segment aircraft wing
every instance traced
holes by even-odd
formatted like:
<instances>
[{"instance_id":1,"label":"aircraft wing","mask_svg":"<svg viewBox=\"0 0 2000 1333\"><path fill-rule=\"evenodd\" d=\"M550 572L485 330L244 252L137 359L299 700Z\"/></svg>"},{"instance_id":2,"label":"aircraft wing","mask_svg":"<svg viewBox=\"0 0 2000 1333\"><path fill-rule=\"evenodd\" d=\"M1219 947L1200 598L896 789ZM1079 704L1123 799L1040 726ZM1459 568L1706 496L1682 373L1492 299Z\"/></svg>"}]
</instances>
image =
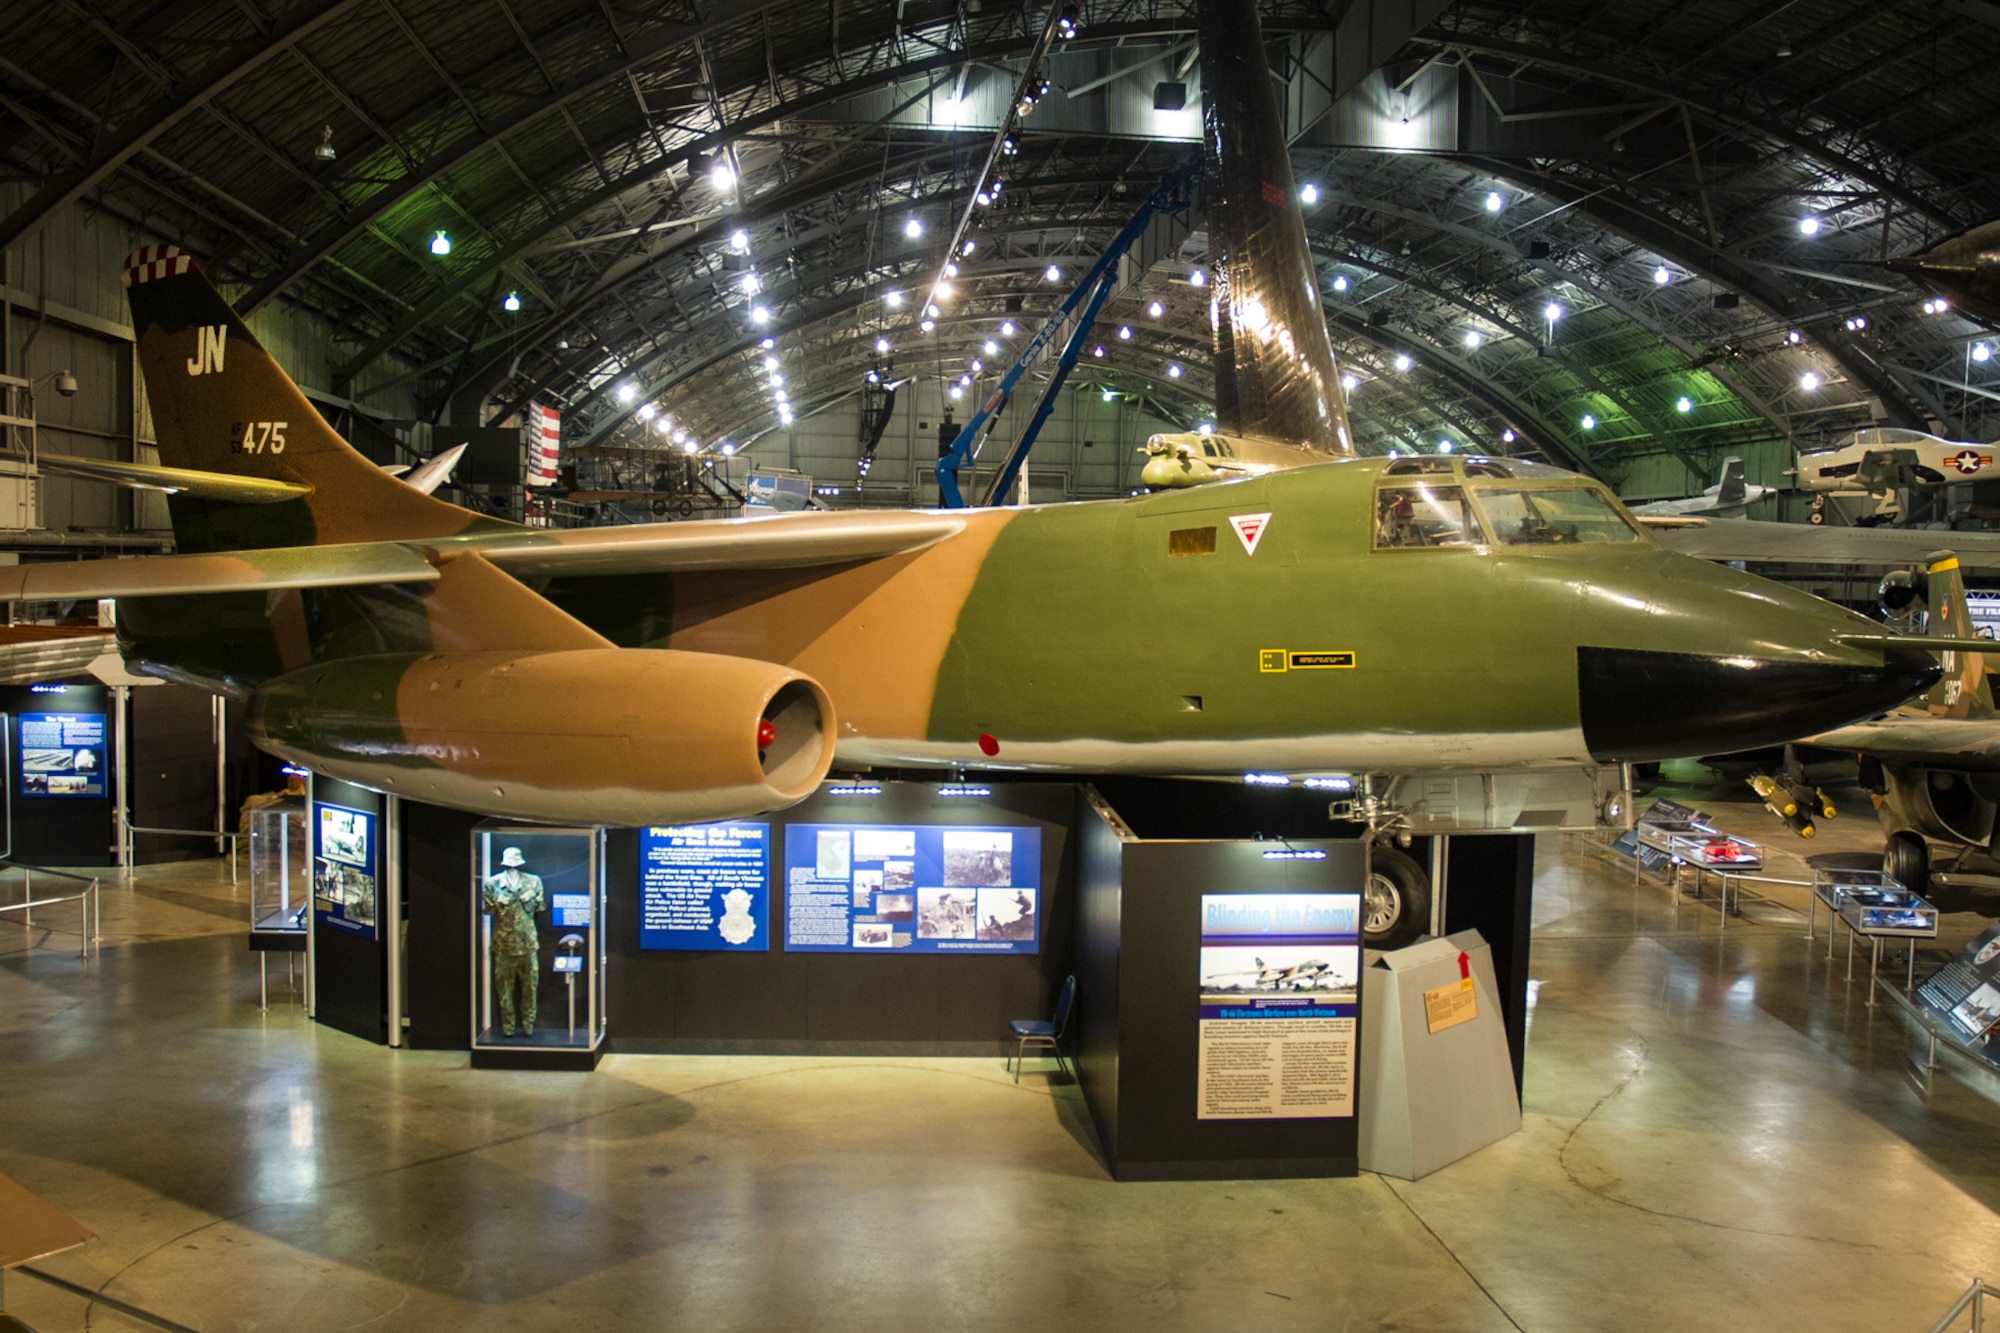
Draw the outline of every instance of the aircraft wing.
<instances>
[{"instance_id":1,"label":"aircraft wing","mask_svg":"<svg viewBox=\"0 0 2000 1333\"><path fill-rule=\"evenodd\" d=\"M2000 771L2000 720L1949 718L1905 710L1868 722L1855 724L1810 738L1803 743L1891 761L1936 766L1965 771Z\"/></svg>"},{"instance_id":2,"label":"aircraft wing","mask_svg":"<svg viewBox=\"0 0 2000 1333\"><path fill-rule=\"evenodd\" d=\"M1833 528L1744 519L1712 519L1701 527L1672 527L1650 523L1662 545L1680 553L1717 561L1738 560L1830 566L1906 566L1923 562L1928 555L1944 546L1956 552L1963 567L2000 570L2000 533L1878 528Z\"/></svg>"},{"instance_id":3,"label":"aircraft wing","mask_svg":"<svg viewBox=\"0 0 2000 1333\"><path fill-rule=\"evenodd\" d=\"M730 520L536 532L470 540L484 557L508 573L523 577L794 568L872 559L918 550L954 535L965 528L965 519L946 514L888 510L838 513L805 513Z\"/></svg>"},{"instance_id":4,"label":"aircraft wing","mask_svg":"<svg viewBox=\"0 0 2000 1333\"><path fill-rule=\"evenodd\" d=\"M311 494L311 486L279 480L153 465L84 458L40 452L35 461L43 470L136 488L183 493L204 499L249 504L277 503Z\"/></svg>"},{"instance_id":5,"label":"aircraft wing","mask_svg":"<svg viewBox=\"0 0 2000 1333\"><path fill-rule=\"evenodd\" d=\"M47 601L427 582L440 578L432 559L475 551L512 575L523 577L795 568L873 559L921 549L963 530L964 518L906 511L863 511L617 528L543 530L435 543L383 542L23 565L0 569L0 601Z\"/></svg>"},{"instance_id":6,"label":"aircraft wing","mask_svg":"<svg viewBox=\"0 0 2000 1333\"><path fill-rule=\"evenodd\" d=\"M30 564L0 568L0 601L58 601L121 596L152 596L436 581L440 574L417 549L397 543L359 544Z\"/></svg>"}]
</instances>

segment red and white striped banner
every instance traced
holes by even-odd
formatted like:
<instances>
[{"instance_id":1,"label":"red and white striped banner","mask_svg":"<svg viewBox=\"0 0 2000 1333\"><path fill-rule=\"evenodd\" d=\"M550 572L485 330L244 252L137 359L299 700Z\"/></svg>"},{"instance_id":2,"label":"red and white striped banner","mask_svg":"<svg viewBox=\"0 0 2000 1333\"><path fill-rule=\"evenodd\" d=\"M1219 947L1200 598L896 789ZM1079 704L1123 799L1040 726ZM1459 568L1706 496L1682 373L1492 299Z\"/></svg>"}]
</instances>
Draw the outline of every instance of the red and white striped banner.
<instances>
[{"instance_id":1,"label":"red and white striped banner","mask_svg":"<svg viewBox=\"0 0 2000 1333\"><path fill-rule=\"evenodd\" d=\"M527 449L527 468L525 485L530 488L555 487L558 483L558 462L560 447L560 413L535 402L529 402L525 414Z\"/></svg>"}]
</instances>

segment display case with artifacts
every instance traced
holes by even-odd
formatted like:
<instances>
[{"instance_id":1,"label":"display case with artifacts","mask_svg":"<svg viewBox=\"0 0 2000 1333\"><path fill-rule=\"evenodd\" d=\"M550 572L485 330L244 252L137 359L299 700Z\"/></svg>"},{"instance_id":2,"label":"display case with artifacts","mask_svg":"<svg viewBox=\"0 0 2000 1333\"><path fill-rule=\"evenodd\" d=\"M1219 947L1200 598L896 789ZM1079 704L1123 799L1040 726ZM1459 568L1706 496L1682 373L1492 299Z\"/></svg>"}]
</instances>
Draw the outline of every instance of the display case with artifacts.
<instances>
[{"instance_id":1,"label":"display case with artifacts","mask_svg":"<svg viewBox=\"0 0 2000 1333\"><path fill-rule=\"evenodd\" d=\"M495 826L476 828L472 845L473 911L472 1047L475 1066L579 1068L594 1067L604 1033L603 838L601 829Z\"/></svg>"},{"instance_id":2,"label":"display case with artifacts","mask_svg":"<svg viewBox=\"0 0 2000 1333\"><path fill-rule=\"evenodd\" d=\"M1747 839L1704 828L1697 831L1674 834L1669 841L1670 853L1681 862L1707 870L1715 870L1731 873L1746 873L1761 870L1763 866L1763 850L1760 845Z\"/></svg>"}]
</instances>

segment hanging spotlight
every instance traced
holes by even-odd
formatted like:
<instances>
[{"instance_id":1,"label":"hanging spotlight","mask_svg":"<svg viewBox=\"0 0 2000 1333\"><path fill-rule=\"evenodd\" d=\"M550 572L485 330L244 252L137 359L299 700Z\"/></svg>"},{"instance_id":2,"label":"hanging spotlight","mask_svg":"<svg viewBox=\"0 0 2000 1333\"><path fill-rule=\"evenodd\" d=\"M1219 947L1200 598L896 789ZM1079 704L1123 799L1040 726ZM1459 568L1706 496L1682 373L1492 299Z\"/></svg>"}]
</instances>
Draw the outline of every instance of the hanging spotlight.
<instances>
[{"instance_id":1,"label":"hanging spotlight","mask_svg":"<svg viewBox=\"0 0 2000 1333\"><path fill-rule=\"evenodd\" d=\"M1117 335L1120 340L1128 341L1132 339L1133 334L1130 326L1122 325L1118 330Z\"/></svg>"},{"instance_id":2,"label":"hanging spotlight","mask_svg":"<svg viewBox=\"0 0 2000 1333\"><path fill-rule=\"evenodd\" d=\"M1308 182L1299 189L1300 201L1307 206L1311 206L1317 203L1319 195L1317 187L1314 183Z\"/></svg>"},{"instance_id":3,"label":"hanging spotlight","mask_svg":"<svg viewBox=\"0 0 2000 1333\"><path fill-rule=\"evenodd\" d=\"M1407 352L1399 352L1394 359L1394 368L1400 372L1407 372L1413 367L1413 359Z\"/></svg>"},{"instance_id":4,"label":"hanging spotlight","mask_svg":"<svg viewBox=\"0 0 2000 1333\"><path fill-rule=\"evenodd\" d=\"M768 372L776 372L780 367L780 362L778 358L774 356L767 356L762 360L763 368Z\"/></svg>"},{"instance_id":5,"label":"hanging spotlight","mask_svg":"<svg viewBox=\"0 0 2000 1333\"><path fill-rule=\"evenodd\" d=\"M654 430L662 436L668 435L672 428L672 417L664 417L654 421Z\"/></svg>"},{"instance_id":6,"label":"hanging spotlight","mask_svg":"<svg viewBox=\"0 0 2000 1333\"><path fill-rule=\"evenodd\" d=\"M878 337L875 343L875 349L878 354L887 354L891 349L891 345L890 340L886 337Z\"/></svg>"},{"instance_id":7,"label":"hanging spotlight","mask_svg":"<svg viewBox=\"0 0 2000 1333\"><path fill-rule=\"evenodd\" d=\"M1516 433L1511 427L1503 430L1501 437L1503 443L1513 443L1517 437Z\"/></svg>"},{"instance_id":8,"label":"hanging spotlight","mask_svg":"<svg viewBox=\"0 0 2000 1333\"><path fill-rule=\"evenodd\" d=\"M1551 301L1547 304L1543 312L1545 320L1551 324L1558 321L1564 313L1564 309L1559 303Z\"/></svg>"},{"instance_id":9,"label":"hanging spotlight","mask_svg":"<svg viewBox=\"0 0 2000 1333\"><path fill-rule=\"evenodd\" d=\"M1491 191L1486 195L1484 203L1485 209L1490 213L1496 213L1502 210L1505 201L1499 192Z\"/></svg>"},{"instance_id":10,"label":"hanging spotlight","mask_svg":"<svg viewBox=\"0 0 2000 1333\"><path fill-rule=\"evenodd\" d=\"M333 132L330 125L323 125L322 142L314 149L314 157L321 162L334 162L337 158L337 151L333 143Z\"/></svg>"},{"instance_id":11,"label":"hanging spotlight","mask_svg":"<svg viewBox=\"0 0 2000 1333\"><path fill-rule=\"evenodd\" d=\"M1970 355L1973 361L1984 363L1990 360L1992 353L1991 348L1988 343L1982 341L1973 345Z\"/></svg>"},{"instance_id":12,"label":"hanging spotlight","mask_svg":"<svg viewBox=\"0 0 2000 1333\"><path fill-rule=\"evenodd\" d=\"M961 248L961 257L968 257L972 255L976 248L976 240L972 238L968 238L964 242Z\"/></svg>"},{"instance_id":13,"label":"hanging spotlight","mask_svg":"<svg viewBox=\"0 0 2000 1333\"><path fill-rule=\"evenodd\" d=\"M1003 337L1011 337L1015 335L1016 331L1016 325L1011 321L1003 321L1000 327L1000 332Z\"/></svg>"},{"instance_id":14,"label":"hanging spotlight","mask_svg":"<svg viewBox=\"0 0 2000 1333\"><path fill-rule=\"evenodd\" d=\"M989 339L982 344L982 350L989 356L997 355L1000 349L999 345L996 341Z\"/></svg>"},{"instance_id":15,"label":"hanging spotlight","mask_svg":"<svg viewBox=\"0 0 2000 1333\"><path fill-rule=\"evenodd\" d=\"M1463 343L1469 349L1478 348L1483 342L1483 335L1478 329L1468 329L1463 336Z\"/></svg>"},{"instance_id":16,"label":"hanging spotlight","mask_svg":"<svg viewBox=\"0 0 2000 1333\"><path fill-rule=\"evenodd\" d=\"M1694 405L1690 397L1683 395L1678 398L1675 405L1678 412L1685 414L1692 412Z\"/></svg>"},{"instance_id":17,"label":"hanging spotlight","mask_svg":"<svg viewBox=\"0 0 2000 1333\"><path fill-rule=\"evenodd\" d=\"M637 408L636 415L640 421L649 421L653 419L657 412L656 406L650 402L641 405Z\"/></svg>"},{"instance_id":18,"label":"hanging spotlight","mask_svg":"<svg viewBox=\"0 0 2000 1333\"><path fill-rule=\"evenodd\" d=\"M1161 318L1164 314L1165 306L1160 302L1156 300L1147 306L1148 315L1152 318L1156 319Z\"/></svg>"},{"instance_id":19,"label":"hanging spotlight","mask_svg":"<svg viewBox=\"0 0 2000 1333\"><path fill-rule=\"evenodd\" d=\"M1580 420L1580 424L1585 431L1594 430L1597 424L1597 419L1591 414L1585 413Z\"/></svg>"},{"instance_id":20,"label":"hanging spotlight","mask_svg":"<svg viewBox=\"0 0 2000 1333\"><path fill-rule=\"evenodd\" d=\"M521 308L521 300L517 292L511 291L503 299L503 309L508 312L518 312Z\"/></svg>"},{"instance_id":21,"label":"hanging spotlight","mask_svg":"<svg viewBox=\"0 0 2000 1333\"><path fill-rule=\"evenodd\" d=\"M1057 19L1057 34L1060 40L1072 40L1079 31L1081 20L1081 5L1072 1L1063 5Z\"/></svg>"},{"instance_id":22,"label":"hanging spotlight","mask_svg":"<svg viewBox=\"0 0 2000 1333\"><path fill-rule=\"evenodd\" d=\"M1170 378L1179 379L1182 374L1182 367L1177 363L1169 363L1165 370Z\"/></svg>"},{"instance_id":23,"label":"hanging spotlight","mask_svg":"<svg viewBox=\"0 0 2000 1333\"><path fill-rule=\"evenodd\" d=\"M922 332L927 333L933 332L936 326L934 319L929 318L925 318L920 323L919 327Z\"/></svg>"},{"instance_id":24,"label":"hanging spotlight","mask_svg":"<svg viewBox=\"0 0 2000 1333\"><path fill-rule=\"evenodd\" d=\"M762 350L769 350L775 347L775 339L767 336L761 340L758 345Z\"/></svg>"},{"instance_id":25,"label":"hanging spotlight","mask_svg":"<svg viewBox=\"0 0 2000 1333\"><path fill-rule=\"evenodd\" d=\"M749 239L745 230L738 229L731 232L729 240L729 248L736 253L747 253L749 249Z\"/></svg>"},{"instance_id":26,"label":"hanging spotlight","mask_svg":"<svg viewBox=\"0 0 2000 1333\"><path fill-rule=\"evenodd\" d=\"M984 362L977 358L973 358L969 363L970 370L975 374L983 372L984 368Z\"/></svg>"},{"instance_id":27,"label":"hanging spotlight","mask_svg":"<svg viewBox=\"0 0 2000 1333\"><path fill-rule=\"evenodd\" d=\"M1664 264L1656 267L1653 273L1653 279L1656 284L1663 285L1670 283L1672 276L1671 272Z\"/></svg>"},{"instance_id":28,"label":"hanging spotlight","mask_svg":"<svg viewBox=\"0 0 2000 1333\"><path fill-rule=\"evenodd\" d=\"M1208 280L1205 270L1197 268L1190 271L1189 280L1191 285L1198 287L1204 286Z\"/></svg>"},{"instance_id":29,"label":"hanging spotlight","mask_svg":"<svg viewBox=\"0 0 2000 1333\"><path fill-rule=\"evenodd\" d=\"M1821 385L1821 378L1814 371L1806 371L1801 374L1799 380L1801 388L1807 391L1816 391Z\"/></svg>"},{"instance_id":30,"label":"hanging spotlight","mask_svg":"<svg viewBox=\"0 0 2000 1333\"><path fill-rule=\"evenodd\" d=\"M1821 231L1821 220L1815 216L1806 216L1799 221L1798 228L1801 234L1808 237L1816 236Z\"/></svg>"},{"instance_id":31,"label":"hanging spotlight","mask_svg":"<svg viewBox=\"0 0 2000 1333\"><path fill-rule=\"evenodd\" d=\"M1792 329L1787 332L1786 339L1787 343L1793 345L1798 345L1802 343L1804 335L1801 330L1796 329Z\"/></svg>"},{"instance_id":32,"label":"hanging spotlight","mask_svg":"<svg viewBox=\"0 0 2000 1333\"><path fill-rule=\"evenodd\" d=\"M733 189L736 182L736 174L725 153L718 152L709 170L709 180L712 188L721 193L726 193Z\"/></svg>"},{"instance_id":33,"label":"hanging spotlight","mask_svg":"<svg viewBox=\"0 0 2000 1333\"><path fill-rule=\"evenodd\" d=\"M903 303L903 294L897 290L890 290L884 294L885 304L892 308L900 308Z\"/></svg>"},{"instance_id":34,"label":"hanging spotlight","mask_svg":"<svg viewBox=\"0 0 2000 1333\"><path fill-rule=\"evenodd\" d=\"M1093 357L1098 358L1102 358L1105 354L1105 348L1101 345L1095 345L1092 350Z\"/></svg>"},{"instance_id":35,"label":"hanging spotlight","mask_svg":"<svg viewBox=\"0 0 2000 1333\"><path fill-rule=\"evenodd\" d=\"M1059 266L1052 264L1045 269L1045 279L1050 283L1059 282L1062 278L1062 271Z\"/></svg>"},{"instance_id":36,"label":"hanging spotlight","mask_svg":"<svg viewBox=\"0 0 2000 1333\"><path fill-rule=\"evenodd\" d=\"M1358 377L1350 373L1342 376L1341 381L1343 391L1348 394L1354 393L1358 388Z\"/></svg>"},{"instance_id":37,"label":"hanging spotlight","mask_svg":"<svg viewBox=\"0 0 2000 1333\"><path fill-rule=\"evenodd\" d=\"M448 234L442 230L437 230L429 242L429 250L435 256L441 257L449 255L452 249L452 242Z\"/></svg>"},{"instance_id":38,"label":"hanging spotlight","mask_svg":"<svg viewBox=\"0 0 2000 1333\"><path fill-rule=\"evenodd\" d=\"M751 316L754 323L761 325L768 323L770 316L768 308L762 305L752 307Z\"/></svg>"},{"instance_id":39,"label":"hanging spotlight","mask_svg":"<svg viewBox=\"0 0 2000 1333\"><path fill-rule=\"evenodd\" d=\"M1350 286L1350 282L1348 278L1345 274L1338 274L1334 279L1332 283L1333 290L1337 292L1346 292Z\"/></svg>"},{"instance_id":40,"label":"hanging spotlight","mask_svg":"<svg viewBox=\"0 0 2000 1333\"><path fill-rule=\"evenodd\" d=\"M616 391L616 396L621 405L630 405L637 399L637 387L628 382L619 385Z\"/></svg>"},{"instance_id":41,"label":"hanging spotlight","mask_svg":"<svg viewBox=\"0 0 2000 1333\"><path fill-rule=\"evenodd\" d=\"M1018 145L1012 135L1003 137L1001 144L1001 153L1006 156L1014 156L1018 150Z\"/></svg>"},{"instance_id":42,"label":"hanging spotlight","mask_svg":"<svg viewBox=\"0 0 2000 1333\"><path fill-rule=\"evenodd\" d=\"M906 221L904 230L906 237L913 239L921 237L924 229L920 219L913 216Z\"/></svg>"}]
</instances>

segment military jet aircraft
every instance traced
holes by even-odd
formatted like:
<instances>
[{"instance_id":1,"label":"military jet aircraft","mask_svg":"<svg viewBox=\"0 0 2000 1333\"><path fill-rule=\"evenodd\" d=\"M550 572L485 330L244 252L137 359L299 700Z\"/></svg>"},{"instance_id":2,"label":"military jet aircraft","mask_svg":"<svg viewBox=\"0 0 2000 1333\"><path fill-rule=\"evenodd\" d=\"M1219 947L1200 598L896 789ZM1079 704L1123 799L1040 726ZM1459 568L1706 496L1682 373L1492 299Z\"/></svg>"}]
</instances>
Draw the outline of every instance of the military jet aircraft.
<instances>
[{"instance_id":1,"label":"military jet aircraft","mask_svg":"<svg viewBox=\"0 0 2000 1333\"><path fill-rule=\"evenodd\" d=\"M1356 458L1253 7L1213 2L1200 9L1212 231L1225 245L1214 271L1218 420L1223 435L1292 440L1334 461L1131 499L978 511L797 513L750 520L578 530L527 529L414 492L370 464L333 433L184 251L153 245L127 261L126 281L163 458L181 483L168 500L179 554L0 570L0 597L117 596L120 649L140 669L244 698L256 744L317 771L441 805L552 822L651 824L739 817L802 800L834 764L1334 779L1386 830L1401 816L1375 783L1415 775L1605 774L1626 763L1778 742L1880 712L1938 676L1926 643L1774 583L1662 550L1594 480L1507 459Z\"/></svg>"},{"instance_id":2,"label":"military jet aircraft","mask_svg":"<svg viewBox=\"0 0 2000 1333\"><path fill-rule=\"evenodd\" d=\"M1751 485L1746 482L1744 461L1741 457L1731 456L1725 459L1718 484L1697 495L1682 499L1662 500L1631 507L1631 512L1638 517L1707 515L1724 516L1741 516L1749 505L1777 494L1777 488L1760 485Z\"/></svg>"},{"instance_id":3,"label":"military jet aircraft","mask_svg":"<svg viewBox=\"0 0 2000 1333\"><path fill-rule=\"evenodd\" d=\"M1993 844L2000 804L2000 720L1988 678L1988 664L2000 655L2000 644L1979 639L1968 614L1959 562L1950 551L1940 551L1910 574L1883 580L1884 610L1900 614L1921 613L1929 632L1942 642L1990 646L1995 651L1946 651L1943 674L1925 698L1884 716L1811 737L1807 745L1854 754L1860 761L1862 786L1869 792L1887 838L1882 868L1920 894L1930 885L2000 895L2000 849ZM1963 849L1950 871L1932 872L1929 839Z\"/></svg>"}]
</instances>

